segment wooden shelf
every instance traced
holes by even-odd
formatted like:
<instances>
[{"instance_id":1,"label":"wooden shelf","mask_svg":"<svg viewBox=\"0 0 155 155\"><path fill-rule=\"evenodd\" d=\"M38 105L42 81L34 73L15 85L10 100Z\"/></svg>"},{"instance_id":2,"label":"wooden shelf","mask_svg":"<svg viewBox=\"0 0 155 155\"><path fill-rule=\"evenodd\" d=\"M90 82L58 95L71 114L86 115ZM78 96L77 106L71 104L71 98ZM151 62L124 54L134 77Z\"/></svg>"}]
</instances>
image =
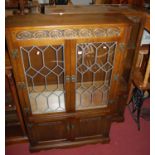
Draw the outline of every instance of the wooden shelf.
<instances>
[{"instance_id":1,"label":"wooden shelf","mask_svg":"<svg viewBox=\"0 0 155 155\"><path fill-rule=\"evenodd\" d=\"M48 91L46 90L44 91L45 86L43 85L35 86L35 92L34 90L33 92L31 87L27 88L32 91L30 94L30 102L33 114L49 113L56 112L61 112L65 111L65 98L63 90L63 85L59 85L59 89L56 89L57 85L53 85L55 84L51 85L48 85ZM96 90L96 91L93 96L93 99L92 99L90 91L94 91L89 89L89 92L86 90L77 87L75 91L79 93L76 93L76 106L77 110L91 109L107 107L108 101L108 92L104 94L101 93L101 90ZM61 102L61 109L56 111L54 110L59 104L59 99L57 95L60 95L58 94L62 94L60 98ZM83 85L88 88L91 86L94 86L89 82L83 82ZM94 84L99 85L104 82L99 81ZM83 91L85 91L85 95L80 97L80 93L82 95ZM47 97L48 99L48 103L50 108L48 110L47 105ZM77 86L81 85L79 84L81 83L77 83ZM80 105L80 100L82 103L82 105ZM37 98L37 103L36 100L36 96ZM94 104L89 104L89 103L93 103ZM53 91L53 96L52 94ZM93 100L92 102L90 101ZM103 99L104 97L104 101ZM38 107L38 111L37 109ZM50 97L51 96L53 97Z\"/></svg>"}]
</instances>

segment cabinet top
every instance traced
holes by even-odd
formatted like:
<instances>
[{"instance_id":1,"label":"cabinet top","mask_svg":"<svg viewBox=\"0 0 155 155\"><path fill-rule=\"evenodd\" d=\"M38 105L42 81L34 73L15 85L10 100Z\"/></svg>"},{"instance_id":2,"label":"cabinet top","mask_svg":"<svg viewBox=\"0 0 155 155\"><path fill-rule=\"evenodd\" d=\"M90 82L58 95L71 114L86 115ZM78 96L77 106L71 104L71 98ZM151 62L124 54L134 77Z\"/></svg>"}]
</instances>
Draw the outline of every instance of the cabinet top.
<instances>
[{"instance_id":1,"label":"cabinet top","mask_svg":"<svg viewBox=\"0 0 155 155\"><path fill-rule=\"evenodd\" d=\"M45 15L41 14L27 15L21 15L9 17L6 18L6 28L11 28L30 27L44 27L58 26L85 25L93 25L112 24L118 24L125 25L130 23L130 20L122 14L116 13L115 14L109 13L106 13L102 14L81 14L83 15L77 14L72 14L74 15L66 14L61 14Z\"/></svg>"},{"instance_id":2,"label":"cabinet top","mask_svg":"<svg viewBox=\"0 0 155 155\"><path fill-rule=\"evenodd\" d=\"M131 13L136 15L141 14L145 12L146 14L146 10L144 9L133 6L126 4L101 4L97 5L54 5L56 6L46 5L45 8L45 14L59 14L60 12L66 14L82 14L99 13L116 13L131 14Z\"/></svg>"}]
</instances>

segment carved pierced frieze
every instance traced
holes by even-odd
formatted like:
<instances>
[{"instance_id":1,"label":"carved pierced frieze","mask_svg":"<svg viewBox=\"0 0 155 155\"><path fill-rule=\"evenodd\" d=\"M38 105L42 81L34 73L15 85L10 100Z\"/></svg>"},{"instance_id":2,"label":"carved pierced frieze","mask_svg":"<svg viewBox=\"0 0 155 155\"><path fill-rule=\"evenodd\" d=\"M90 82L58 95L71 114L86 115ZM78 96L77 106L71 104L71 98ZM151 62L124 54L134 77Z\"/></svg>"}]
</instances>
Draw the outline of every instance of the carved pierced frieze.
<instances>
[{"instance_id":1,"label":"carved pierced frieze","mask_svg":"<svg viewBox=\"0 0 155 155\"><path fill-rule=\"evenodd\" d=\"M64 39L81 38L99 37L108 37L119 36L120 34L120 29L116 27L111 27L113 28L93 28L87 29L89 28L77 29L67 29L61 30L63 29L46 30L30 31L21 31L16 34L16 39L19 40L36 39L44 39L48 38L55 39Z\"/></svg>"}]
</instances>

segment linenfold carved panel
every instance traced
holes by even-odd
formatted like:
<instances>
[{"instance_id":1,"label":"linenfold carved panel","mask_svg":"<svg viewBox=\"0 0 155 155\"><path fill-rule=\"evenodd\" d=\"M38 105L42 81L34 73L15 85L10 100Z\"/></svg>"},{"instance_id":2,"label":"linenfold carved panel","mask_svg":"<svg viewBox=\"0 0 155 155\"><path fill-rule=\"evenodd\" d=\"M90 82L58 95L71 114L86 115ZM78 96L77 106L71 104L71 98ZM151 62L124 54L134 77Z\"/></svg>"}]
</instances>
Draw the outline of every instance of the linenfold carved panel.
<instances>
[{"instance_id":1,"label":"linenfold carved panel","mask_svg":"<svg viewBox=\"0 0 155 155\"><path fill-rule=\"evenodd\" d=\"M109 28L92 28L72 29L63 29L65 30L60 29L48 30L25 31L21 31L16 34L16 39L19 40L36 39L44 39L48 38L55 39L64 39L81 38L99 37L106 37L119 36L120 34L120 29L116 27L113 27Z\"/></svg>"}]
</instances>

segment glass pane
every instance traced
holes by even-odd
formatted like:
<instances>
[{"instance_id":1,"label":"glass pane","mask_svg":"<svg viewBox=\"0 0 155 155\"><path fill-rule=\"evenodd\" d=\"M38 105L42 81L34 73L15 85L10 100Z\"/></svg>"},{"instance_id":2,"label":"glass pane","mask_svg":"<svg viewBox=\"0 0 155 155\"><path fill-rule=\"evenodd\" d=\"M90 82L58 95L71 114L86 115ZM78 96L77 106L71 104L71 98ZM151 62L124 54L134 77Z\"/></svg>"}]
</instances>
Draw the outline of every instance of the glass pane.
<instances>
[{"instance_id":1,"label":"glass pane","mask_svg":"<svg viewBox=\"0 0 155 155\"><path fill-rule=\"evenodd\" d=\"M39 46L26 47L22 47L20 48L21 52L24 70L27 81L27 86L29 97L31 108L33 114L37 114L53 112L60 112L65 111L65 100L64 79L64 46L62 45L48 45L50 46L37 47Z\"/></svg>"},{"instance_id":2,"label":"glass pane","mask_svg":"<svg viewBox=\"0 0 155 155\"><path fill-rule=\"evenodd\" d=\"M94 108L103 107L107 106L108 102L108 97L110 85L111 75L113 67L114 62L114 58L116 46L117 42L113 42L107 43L108 42L104 42L100 43L87 43L77 44L76 51L76 74L77 78L76 89L76 109L80 110L83 109L89 109Z\"/></svg>"}]
</instances>

